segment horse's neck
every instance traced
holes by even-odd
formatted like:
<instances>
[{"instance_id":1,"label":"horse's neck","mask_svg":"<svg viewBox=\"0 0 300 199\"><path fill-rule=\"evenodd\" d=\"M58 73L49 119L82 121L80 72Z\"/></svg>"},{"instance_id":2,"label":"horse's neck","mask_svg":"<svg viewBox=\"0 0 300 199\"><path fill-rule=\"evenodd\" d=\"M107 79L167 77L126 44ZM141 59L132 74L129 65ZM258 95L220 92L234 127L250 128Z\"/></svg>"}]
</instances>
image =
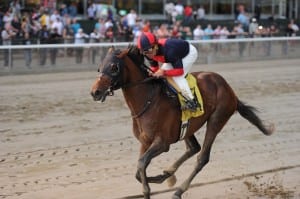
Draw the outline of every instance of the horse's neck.
<instances>
[{"instance_id":1,"label":"horse's neck","mask_svg":"<svg viewBox=\"0 0 300 199\"><path fill-rule=\"evenodd\" d=\"M138 114L144 107L148 100L150 100L151 96L153 92L153 87L151 84L147 83L142 83L142 82L144 78L140 71L139 72L139 68L135 66L133 62L129 59L129 62L131 62L130 67L127 67L127 74L126 83L130 85L132 85L122 89L125 100L128 106L132 113L132 115Z\"/></svg>"},{"instance_id":2,"label":"horse's neck","mask_svg":"<svg viewBox=\"0 0 300 199\"><path fill-rule=\"evenodd\" d=\"M153 102L155 94L156 94L156 90L151 84L147 83L143 83L131 87L129 88L124 88L122 89L125 100L133 118L136 118L142 115L149 107Z\"/></svg>"}]
</instances>

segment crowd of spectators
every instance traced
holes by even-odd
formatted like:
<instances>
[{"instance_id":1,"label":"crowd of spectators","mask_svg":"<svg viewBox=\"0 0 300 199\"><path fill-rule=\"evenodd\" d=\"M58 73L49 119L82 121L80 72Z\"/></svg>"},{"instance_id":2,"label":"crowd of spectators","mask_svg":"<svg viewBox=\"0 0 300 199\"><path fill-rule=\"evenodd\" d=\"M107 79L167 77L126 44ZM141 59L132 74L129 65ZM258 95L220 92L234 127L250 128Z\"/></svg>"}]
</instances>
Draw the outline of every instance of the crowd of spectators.
<instances>
[{"instance_id":1,"label":"crowd of spectators","mask_svg":"<svg viewBox=\"0 0 300 199\"><path fill-rule=\"evenodd\" d=\"M214 28L210 23L203 27L201 25L206 16L203 6L193 7L179 3L169 3L164 6L168 17L168 22L153 26L149 20L142 20L133 8L128 13L122 12L116 13L112 8L108 7L99 8L97 5L90 1L87 7L87 20L94 21L91 33L87 32L78 21L76 6L72 4L68 6L61 4L58 9L49 9L41 6L29 12L21 12L21 6L19 0L13 0L10 4L8 9L4 13L0 13L0 24L2 45L20 44L24 44L28 45L34 43L46 44L65 43L69 44L72 43L80 44L88 42L92 43L124 41L127 42L135 42L141 32L146 31L151 31L159 38L173 37L188 40L199 40L222 39L235 38L272 36L278 33L278 28L273 24L269 27L263 27L259 25L257 19L247 13L243 5L238 5L236 19L234 27L229 31L229 27L217 25ZM55 65L56 61L57 49L44 49L40 51L40 66L46 65L45 64L48 51L50 55L51 64ZM292 19L287 28L288 35L293 36L299 29ZM76 63L82 63L82 47L76 50ZM26 61L26 65L30 68L31 58L31 53L29 49L24 54ZM8 51L4 51L4 65L7 66L9 61L7 55ZM74 50L68 49L67 54L72 55ZM93 63L95 60L95 52L93 52Z\"/></svg>"}]
</instances>

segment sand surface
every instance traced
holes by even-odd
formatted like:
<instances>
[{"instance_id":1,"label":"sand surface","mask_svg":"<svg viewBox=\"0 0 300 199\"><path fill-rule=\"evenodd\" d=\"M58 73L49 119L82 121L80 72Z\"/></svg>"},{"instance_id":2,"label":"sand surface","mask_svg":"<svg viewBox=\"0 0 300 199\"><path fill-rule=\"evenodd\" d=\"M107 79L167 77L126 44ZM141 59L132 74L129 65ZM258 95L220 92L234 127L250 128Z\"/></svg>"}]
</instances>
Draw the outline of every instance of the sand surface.
<instances>
[{"instance_id":1,"label":"sand surface","mask_svg":"<svg viewBox=\"0 0 300 199\"><path fill-rule=\"evenodd\" d=\"M0 76L0 198L45 199L96 199L141 198L142 188L135 178L139 144L132 134L130 113L119 90L103 103L94 102L89 94L90 88L96 76L96 72L78 72L76 73L57 73L33 75ZM261 118L275 124L276 130L272 136L265 136L238 114L234 115L218 136L213 146L210 162L196 177L190 189L183 195L183 199L218 198L238 199L251 198L300 198L300 96L300 59L289 60L263 61L230 64L200 65L193 67L194 71L204 70L217 72L224 76L241 100L259 108ZM148 169L149 176L159 174L186 150L183 142L179 142L171 146L170 151L153 160ZM151 185L153 199L163 199L170 198L175 190L164 183ZM177 185L181 184L195 165L195 156L182 165L177 172ZM204 127L196 135L201 144L203 140Z\"/></svg>"}]
</instances>

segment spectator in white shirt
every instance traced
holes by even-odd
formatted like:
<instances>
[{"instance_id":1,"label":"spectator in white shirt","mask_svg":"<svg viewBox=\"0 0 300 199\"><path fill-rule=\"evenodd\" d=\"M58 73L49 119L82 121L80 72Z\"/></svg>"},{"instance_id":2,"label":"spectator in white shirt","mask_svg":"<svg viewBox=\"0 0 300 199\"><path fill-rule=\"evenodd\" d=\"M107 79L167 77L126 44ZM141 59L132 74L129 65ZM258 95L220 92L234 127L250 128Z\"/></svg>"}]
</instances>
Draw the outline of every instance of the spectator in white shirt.
<instances>
[{"instance_id":1,"label":"spectator in white shirt","mask_svg":"<svg viewBox=\"0 0 300 199\"><path fill-rule=\"evenodd\" d=\"M220 32L220 39L223 40L228 39L228 37L230 34L230 33L227 28L226 26L223 26ZM221 51L223 54L227 54L229 53L229 49L230 45L231 44L227 43L223 42L225 43L221 43L220 49L221 47Z\"/></svg>"},{"instance_id":2,"label":"spectator in white shirt","mask_svg":"<svg viewBox=\"0 0 300 199\"><path fill-rule=\"evenodd\" d=\"M50 19L51 23L55 22L57 18L61 18L61 17L58 10L54 10L52 16L51 14Z\"/></svg>"},{"instance_id":3,"label":"spectator in white shirt","mask_svg":"<svg viewBox=\"0 0 300 199\"><path fill-rule=\"evenodd\" d=\"M11 41L12 39L16 34L14 31L13 33L10 23L6 23L4 28L1 33L2 43L4 45L11 45ZM13 60L11 56L12 56L11 50L9 49L4 49L4 66L7 67L9 63L10 62L11 62L10 64L12 67L12 60Z\"/></svg>"},{"instance_id":4,"label":"spectator in white shirt","mask_svg":"<svg viewBox=\"0 0 300 199\"><path fill-rule=\"evenodd\" d=\"M227 28L228 27L224 26L223 27L220 32L220 39L228 39L228 37L230 34L230 33Z\"/></svg>"},{"instance_id":5,"label":"spectator in white shirt","mask_svg":"<svg viewBox=\"0 0 300 199\"><path fill-rule=\"evenodd\" d=\"M136 23L137 15L135 10L131 9L130 13L128 13L126 17L128 26L132 28L134 27Z\"/></svg>"},{"instance_id":6,"label":"spectator in white shirt","mask_svg":"<svg viewBox=\"0 0 300 199\"><path fill-rule=\"evenodd\" d=\"M14 0L10 3L10 7L12 11L12 13L13 15L19 17L20 19L21 15L21 6L19 0Z\"/></svg>"},{"instance_id":7,"label":"spectator in white shirt","mask_svg":"<svg viewBox=\"0 0 300 199\"><path fill-rule=\"evenodd\" d=\"M11 22L13 19L13 15L10 11L9 9L7 12L6 11L2 19L2 20L4 24L8 23L12 23Z\"/></svg>"},{"instance_id":8,"label":"spectator in white shirt","mask_svg":"<svg viewBox=\"0 0 300 199\"><path fill-rule=\"evenodd\" d=\"M205 10L203 6L200 6L197 11L197 18L198 20L202 20L205 19Z\"/></svg>"},{"instance_id":9,"label":"spectator in white shirt","mask_svg":"<svg viewBox=\"0 0 300 199\"><path fill-rule=\"evenodd\" d=\"M249 25L249 36L253 38L257 32L258 28L258 24L256 18L252 18L251 23Z\"/></svg>"},{"instance_id":10,"label":"spectator in white shirt","mask_svg":"<svg viewBox=\"0 0 300 199\"><path fill-rule=\"evenodd\" d=\"M91 3L88 7L87 11L88 17L90 20L94 20L96 15L96 8L95 4Z\"/></svg>"},{"instance_id":11,"label":"spectator in white shirt","mask_svg":"<svg viewBox=\"0 0 300 199\"><path fill-rule=\"evenodd\" d=\"M89 34L88 36L86 33L85 34L81 28L80 28L76 34L75 35L75 44L83 44L85 43L85 39L89 38ZM76 50L76 63L82 63L83 54L83 50L85 50L81 47L77 47Z\"/></svg>"},{"instance_id":12,"label":"spectator in white shirt","mask_svg":"<svg viewBox=\"0 0 300 199\"><path fill-rule=\"evenodd\" d=\"M164 10L165 10L168 18L168 22L169 21L173 23L174 21L172 19L172 13L175 8L175 6L173 2L168 2L170 3L165 4Z\"/></svg>"},{"instance_id":13,"label":"spectator in white shirt","mask_svg":"<svg viewBox=\"0 0 300 199\"><path fill-rule=\"evenodd\" d=\"M104 25L105 25L105 30L106 30L111 27L113 27L113 24L111 20L109 19L107 19L107 20Z\"/></svg>"},{"instance_id":14,"label":"spectator in white shirt","mask_svg":"<svg viewBox=\"0 0 300 199\"><path fill-rule=\"evenodd\" d=\"M53 31L56 27L57 31L57 35L58 33L61 37L63 33L64 26L60 18L56 18L51 25L51 29L53 29Z\"/></svg>"},{"instance_id":15,"label":"spectator in white shirt","mask_svg":"<svg viewBox=\"0 0 300 199\"><path fill-rule=\"evenodd\" d=\"M82 31L84 30L80 28L76 34L75 35L75 44L81 44L85 43L85 39L89 38L89 35L88 35Z\"/></svg>"},{"instance_id":16,"label":"spectator in white shirt","mask_svg":"<svg viewBox=\"0 0 300 199\"><path fill-rule=\"evenodd\" d=\"M196 40L201 40L204 34L204 32L201 26L202 25L197 25L195 29L193 31L193 39Z\"/></svg>"},{"instance_id":17,"label":"spectator in white shirt","mask_svg":"<svg viewBox=\"0 0 300 199\"><path fill-rule=\"evenodd\" d=\"M90 43L99 43L101 36L99 32L98 32L96 28L94 28L94 31L90 33ZM95 64L96 60L96 56L98 53L99 52L99 48L97 47L93 47L91 48L92 56L92 63Z\"/></svg>"},{"instance_id":18,"label":"spectator in white shirt","mask_svg":"<svg viewBox=\"0 0 300 199\"><path fill-rule=\"evenodd\" d=\"M175 9L178 14L179 15L183 15L184 10L184 6L180 3L179 2L175 5Z\"/></svg>"}]
</instances>

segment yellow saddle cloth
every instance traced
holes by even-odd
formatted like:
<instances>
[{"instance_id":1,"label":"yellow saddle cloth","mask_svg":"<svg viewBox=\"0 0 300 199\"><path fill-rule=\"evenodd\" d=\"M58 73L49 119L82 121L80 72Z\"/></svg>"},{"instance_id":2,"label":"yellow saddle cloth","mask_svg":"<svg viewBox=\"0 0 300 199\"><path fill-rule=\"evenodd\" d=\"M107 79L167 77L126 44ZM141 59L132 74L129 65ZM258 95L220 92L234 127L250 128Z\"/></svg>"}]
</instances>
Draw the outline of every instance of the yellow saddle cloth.
<instances>
[{"instance_id":1,"label":"yellow saddle cloth","mask_svg":"<svg viewBox=\"0 0 300 199\"><path fill-rule=\"evenodd\" d=\"M182 116L181 118L182 122L186 122L187 121L191 118L200 116L204 114L204 109L202 97L199 89L197 85L197 83L196 79L193 75L189 74L185 77L187 79L188 83L193 95L195 96L200 106L198 107L196 111L186 110L182 110ZM178 93L178 97L181 105L182 107L185 103L185 100L180 93ZM175 83L172 78L167 78L168 82L172 85L174 86L174 82ZM175 88L177 87L176 85Z\"/></svg>"}]
</instances>

